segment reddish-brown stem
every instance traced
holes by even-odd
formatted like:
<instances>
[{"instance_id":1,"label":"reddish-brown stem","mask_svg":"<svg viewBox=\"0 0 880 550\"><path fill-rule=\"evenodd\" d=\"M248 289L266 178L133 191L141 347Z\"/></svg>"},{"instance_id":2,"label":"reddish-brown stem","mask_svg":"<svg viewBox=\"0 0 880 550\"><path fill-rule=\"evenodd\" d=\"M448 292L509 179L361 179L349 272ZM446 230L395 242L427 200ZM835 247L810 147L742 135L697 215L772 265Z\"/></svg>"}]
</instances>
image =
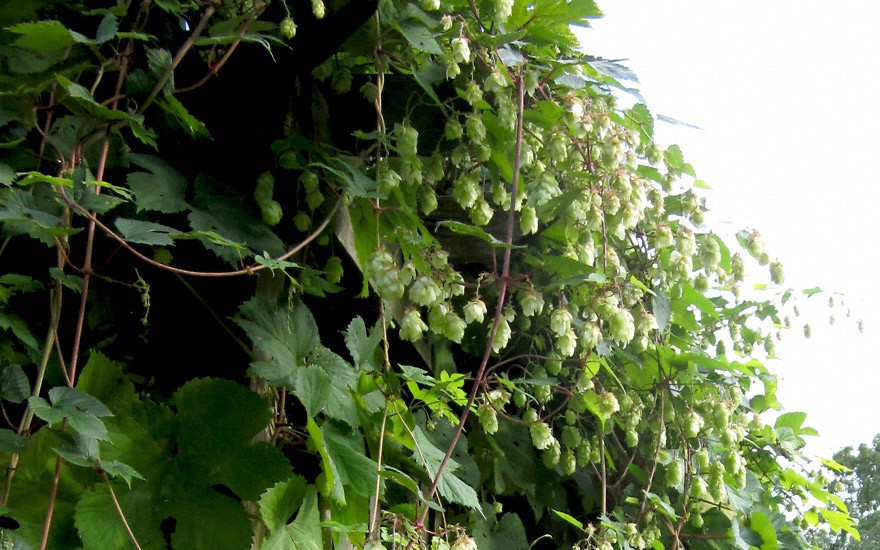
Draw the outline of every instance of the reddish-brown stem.
<instances>
[{"instance_id":1,"label":"reddish-brown stem","mask_svg":"<svg viewBox=\"0 0 880 550\"><path fill-rule=\"evenodd\" d=\"M196 26L191 34L181 46L175 55L171 63L162 75L154 87L150 94L138 109L138 113L143 113L153 102L173 75L174 71L181 61L189 51L204 30L208 22L216 11L215 5L209 5L199 22Z\"/></svg>"},{"instance_id":2,"label":"reddish-brown stem","mask_svg":"<svg viewBox=\"0 0 880 550\"><path fill-rule=\"evenodd\" d=\"M61 457L57 455L55 462L55 468L52 486L50 490L49 501L46 517L44 522L40 545L40 550L46 550L48 542L48 538L57 495L57 491L60 479ZM67 424L66 419L62 424L62 428Z\"/></svg>"},{"instance_id":3,"label":"reddish-brown stem","mask_svg":"<svg viewBox=\"0 0 880 550\"><path fill-rule=\"evenodd\" d=\"M436 491L449 460L460 438L471 409L481 388L485 384L488 364L492 353L492 347L503 313L509 280L512 247L516 214L515 208L519 179L523 131L524 89L522 69L515 80L517 89L517 122L513 174L510 191L511 201L508 213L506 241L500 279L500 285L493 323L482 359L472 387L469 393L467 403L460 416L456 431L442 461L439 466L427 494L432 495ZM423 529L429 508L425 506L415 526L418 531ZM414 542L410 541L408 548L412 547Z\"/></svg>"},{"instance_id":4,"label":"reddish-brown stem","mask_svg":"<svg viewBox=\"0 0 880 550\"><path fill-rule=\"evenodd\" d=\"M142 550L135 536L128 523L120 504L119 503L108 476L105 470L102 467L99 459L98 464L99 470L105 482L114 505L126 531L132 543L137 550Z\"/></svg>"},{"instance_id":5,"label":"reddish-brown stem","mask_svg":"<svg viewBox=\"0 0 880 550\"><path fill-rule=\"evenodd\" d=\"M175 90L175 94L188 92L196 89L202 86L212 78L216 76L237 48L253 21L259 14L265 6L262 2L254 8L250 16L241 29L238 34L238 38L230 44L223 56L214 64L210 66L207 74L194 84L181 88Z\"/></svg>"},{"instance_id":6,"label":"reddish-brown stem","mask_svg":"<svg viewBox=\"0 0 880 550\"><path fill-rule=\"evenodd\" d=\"M239 270L219 272L210 272L196 271L178 268L161 263L146 256L134 248L121 237L103 223L93 214L71 199L62 188L61 195L66 203L88 218L100 229L116 241L132 254L146 263L160 269L181 275L210 278L231 277L254 274L268 267L263 264L254 264ZM340 196L328 215L322 223L309 235L302 241L274 260L283 261L289 258L301 250L320 235L329 224L342 204L344 197Z\"/></svg>"}]
</instances>

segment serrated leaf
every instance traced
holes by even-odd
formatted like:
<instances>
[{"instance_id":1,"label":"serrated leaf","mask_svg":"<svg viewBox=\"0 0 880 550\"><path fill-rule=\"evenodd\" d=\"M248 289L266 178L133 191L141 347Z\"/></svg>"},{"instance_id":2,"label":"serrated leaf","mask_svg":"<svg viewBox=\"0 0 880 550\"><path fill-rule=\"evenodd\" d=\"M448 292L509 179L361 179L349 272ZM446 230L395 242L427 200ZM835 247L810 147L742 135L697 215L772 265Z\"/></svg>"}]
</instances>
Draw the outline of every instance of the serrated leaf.
<instances>
[{"instance_id":1,"label":"serrated leaf","mask_svg":"<svg viewBox=\"0 0 880 550\"><path fill-rule=\"evenodd\" d=\"M0 452L5 453L20 453L25 447L27 440L13 431L8 429L0 429Z\"/></svg>"},{"instance_id":2,"label":"serrated leaf","mask_svg":"<svg viewBox=\"0 0 880 550\"><path fill-rule=\"evenodd\" d=\"M171 227L156 223L139 220L124 218L117 218L114 223L120 234L125 240L134 243L144 244L158 246L168 246L173 245L173 238L181 234L181 232Z\"/></svg>"},{"instance_id":3,"label":"serrated leaf","mask_svg":"<svg viewBox=\"0 0 880 550\"><path fill-rule=\"evenodd\" d=\"M112 477L121 477L130 489L132 479L138 479L142 480L145 478L133 468L127 464L114 460L109 461L103 461L101 466L108 475Z\"/></svg>"},{"instance_id":4,"label":"serrated leaf","mask_svg":"<svg viewBox=\"0 0 880 550\"><path fill-rule=\"evenodd\" d=\"M318 503L317 492L314 486L309 486L295 521L287 527L286 531L290 538L293 550L322 550L323 546Z\"/></svg>"},{"instance_id":5,"label":"serrated leaf","mask_svg":"<svg viewBox=\"0 0 880 550\"><path fill-rule=\"evenodd\" d=\"M299 475L294 475L285 481L280 482L268 489L261 497L259 502L260 516L272 535L284 527L289 519L300 506L306 493L307 481Z\"/></svg>"},{"instance_id":6,"label":"serrated leaf","mask_svg":"<svg viewBox=\"0 0 880 550\"><path fill-rule=\"evenodd\" d=\"M314 417L321 412L330 394L331 388L331 377L319 367L309 365L295 368L293 375L293 379L294 383L292 389L293 392L304 406L308 415Z\"/></svg>"},{"instance_id":7,"label":"serrated leaf","mask_svg":"<svg viewBox=\"0 0 880 550\"><path fill-rule=\"evenodd\" d=\"M77 388L71 388L64 386L58 386L49 390L48 395L54 407L63 412L85 412L93 415L97 417L104 417L113 416L113 413L102 402L91 395Z\"/></svg>"},{"instance_id":8,"label":"serrated leaf","mask_svg":"<svg viewBox=\"0 0 880 550\"><path fill-rule=\"evenodd\" d=\"M21 366L14 364L5 367L0 375L0 395L4 399L13 403L21 403L31 395L30 381Z\"/></svg>"},{"instance_id":9,"label":"serrated leaf","mask_svg":"<svg viewBox=\"0 0 880 550\"><path fill-rule=\"evenodd\" d=\"M478 497L474 489L459 478L454 475L459 466L458 462L450 458L447 462L438 485L438 491L445 500L466 506L482 513ZM445 456L445 452L437 447L425 434L420 427L416 426L413 431L415 441L422 454L414 453L413 459L426 468L432 480L436 477L441 462Z\"/></svg>"},{"instance_id":10,"label":"serrated leaf","mask_svg":"<svg viewBox=\"0 0 880 550\"><path fill-rule=\"evenodd\" d=\"M44 21L21 23L11 26L7 30L18 35L12 45L34 52L44 52L62 49L72 44L73 40L69 31L61 22L53 20L44 20Z\"/></svg>"},{"instance_id":11,"label":"serrated leaf","mask_svg":"<svg viewBox=\"0 0 880 550\"><path fill-rule=\"evenodd\" d=\"M206 237L200 239L206 248L231 264L238 266L243 258L256 253L267 253L272 256L280 256L284 251L284 244L275 233L251 212L242 207L238 199L216 192L210 180L201 177L196 179L195 186L196 194L192 212L188 216L191 229L203 235L219 235L225 242ZM236 243L227 247L226 242Z\"/></svg>"},{"instance_id":12,"label":"serrated leaf","mask_svg":"<svg viewBox=\"0 0 880 550\"><path fill-rule=\"evenodd\" d=\"M323 404L323 411L328 417L343 421L351 427L356 429L359 425L358 409L356 404L354 392L357 384L358 376L356 371L341 357L320 345L310 359L311 365L318 368L329 376L330 383L329 392Z\"/></svg>"},{"instance_id":13,"label":"serrated leaf","mask_svg":"<svg viewBox=\"0 0 880 550\"><path fill-rule=\"evenodd\" d=\"M273 384L294 387L298 384L296 369L305 365L306 358L314 352L319 343L318 329L313 316L305 304L298 300L289 307L280 305L266 299L254 298L240 306L238 314L233 319L245 332L265 359L254 363L253 367L255 372Z\"/></svg>"},{"instance_id":14,"label":"serrated leaf","mask_svg":"<svg viewBox=\"0 0 880 550\"><path fill-rule=\"evenodd\" d=\"M190 206L185 199L187 181L179 172L160 158L148 155L138 154L131 154L127 157L133 163L150 171L148 172L133 172L128 175L127 183L136 198L137 211L155 211L163 213L175 213L189 210Z\"/></svg>"},{"instance_id":15,"label":"serrated leaf","mask_svg":"<svg viewBox=\"0 0 880 550\"><path fill-rule=\"evenodd\" d=\"M170 71L173 59L169 50L157 48L147 48L146 50L149 72L157 81L164 75L166 71ZM173 71L163 89L163 93L167 95L173 94L175 88Z\"/></svg>"},{"instance_id":16,"label":"serrated leaf","mask_svg":"<svg viewBox=\"0 0 880 550\"><path fill-rule=\"evenodd\" d=\"M377 328L373 328L368 334L364 321L360 316L356 316L349 324L345 333L345 344L354 361L355 365L361 368L367 367L371 370L376 368L375 359L375 352L381 340L381 333Z\"/></svg>"},{"instance_id":17,"label":"serrated leaf","mask_svg":"<svg viewBox=\"0 0 880 550\"><path fill-rule=\"evenodd\" d=\"M330 459L337 485L346 491L350 491L365 497L370 497L375 489L375 483L378 472L378 464L364 454L363 438L358 432L346 433L332 422L324 422L320 428L327 453Z\"/></svg>"}]
</instances>

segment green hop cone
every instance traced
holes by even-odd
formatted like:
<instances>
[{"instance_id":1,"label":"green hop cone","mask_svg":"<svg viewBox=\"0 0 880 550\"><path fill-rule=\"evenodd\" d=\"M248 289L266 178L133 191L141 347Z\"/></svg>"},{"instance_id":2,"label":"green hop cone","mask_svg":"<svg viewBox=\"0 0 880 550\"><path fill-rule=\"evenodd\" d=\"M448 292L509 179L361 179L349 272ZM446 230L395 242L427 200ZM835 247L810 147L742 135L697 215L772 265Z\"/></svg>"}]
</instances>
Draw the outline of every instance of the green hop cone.
<instances>
[{"instance_id":1,"label":"green hop cone","mask_svg":"<svg viewBox=\"0 0 880 550\"><path fill-rule=\"evenodd\" d=\"M534 422L529 428L532 441L535 448L539 450L543 450L549 448L555 440L552 434L551 428L544 422Z\"/></svg>"},{"instance_id":2,"label":"green hop cone","mask_svg":"<svg viewBox=\"0 0 880 550\"><path fill-rule=\"evenodd\" d=\"M270 226L276 226L281 220L283 216L283 210L281 204L277 201L271 199L261 207L261 215L264 222Z\"/></svg>"},{"instance_id":3,"label":"green hop cone","mask_svg":"<svg viewBox=\"0 0 880 550\"><path fill-rule=\"evenodd\" d=\"M279 26L280 31L283 37L289 40L295 37L297 30L297 26L291 17L285 17L281 22Z\"/></svg>"},{"instance_id":4,"label":"green hop cone","mask_svg":"<svg viewBox=\"0 0 880 550\"><path fill-rule=\"evenodd\" d=\"M324 19L326 9L323 0L312 0L311 4L312 6L312 12L316 19Z\"/></svg>"},{"instance_id":5,"label":"green hop cone","mask_svg":"<svg viewBox=\"0 0 880 550\"><path fill-rule=\"evenodd\" d=\"M480 423L486 433L491 434L497 433L499 426L496 411L490 404L483 404L477 410L477 415Z\"/></svg>"},{"instance_id":6,"label":"green hop cone","mask_svg":"<svg viewBox=\"0 0 880 550\"><path fill-rule=\"evenodd\" d=\"M415 342L421 339L423 334L428 328L426 324L422 320L419 312L416 308L411 308L406 311L401 322L400 335L401 339L412 342Z\"/></svg>"},{"instance_id":7,"label":"green hop cone","mask_svg":"<svg viewBox=\"0 0 880 550\"><path fill-rule=\"evenodd\" d=\"M486 304L478 298L475 298L467 303L464 307L463 310L465 321L468 325L474 322L482 323L487 312Z\"/></svg>"},{"instance_id":8,"label":"green hop cone","mask_svg":"<svg viewBox=\"0 0 880 550\"><path fill-rule=\"evenodd\" d=\"M553 311L550 318L550 327L555 336L561 337L571 329L571 324L573 319L569 310L563 307L560 307Z\"/></svg>"},{"instance_id":9,"label":"green hop cone","mask_svg":"<svg viewBox=\"0 0 880 550\"><path fill-rule=\"evenodd\" d=\"M771 281L775 284L782 284L785 280L783 265L779 261L775 261L770 264Z\"/></svg>"},{"instance_id":10,"label":"green hop cone","mask_svg":"<svg viewBox=\"0 0 880 550\"><path fill-rule=\"evenodd\" d=\"M492 348L494 353L499 353L509 342L511 335L511 329L508 320L502 317L499 322L498 328L492 343Z\"/></svg>"},{"instance_id":11,"label":"green hop cone","mask_svg":"<svg viewBox=\"0 0 880 550\"><path fill-rule=\"evenodd\" d=\"M264 205L269 203L272 199L274 188L275 180L273 176L270 172L264 172L258 177L253 195L256 203L262 208Z\"/></svg>"}]
</instances>

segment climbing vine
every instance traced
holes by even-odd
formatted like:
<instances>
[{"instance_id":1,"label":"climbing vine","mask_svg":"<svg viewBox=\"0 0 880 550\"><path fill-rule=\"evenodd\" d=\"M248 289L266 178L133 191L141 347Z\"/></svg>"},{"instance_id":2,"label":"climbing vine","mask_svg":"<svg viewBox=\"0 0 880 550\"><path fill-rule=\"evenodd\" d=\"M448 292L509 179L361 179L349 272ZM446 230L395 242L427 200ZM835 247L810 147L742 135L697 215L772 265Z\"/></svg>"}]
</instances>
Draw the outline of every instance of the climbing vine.
<instances>
[{"instance_id":1,"label":"climbing vine","mask_svg":"<svg viewBox=\"0 0 880 550\"><path fill-rule=\"evenodd\" d=\"M635 78L624 66L585 54L572 31L602 14L592 0L546 1L380 0L376 2L122 0L98 3L27 0L0 9L0 221L3 241L0 247L0 394L6 427L0 431L0 452L7 469L0 504L0 542L13 548L550 548L810 548L804 533L819 524L858 535L841 499L809 471L800 449L811 430L802 413L788 412L766 424L763 414L777 408L776 379L764 363L786 321L781 309L799 293L785 288L783 270L753 229L728 243L704 224L703 184L679 148L654 142L655 119L645 104L620 105ZM747 267L754 268L762 293L742 293Z\"/></svg>"}]
</instances>

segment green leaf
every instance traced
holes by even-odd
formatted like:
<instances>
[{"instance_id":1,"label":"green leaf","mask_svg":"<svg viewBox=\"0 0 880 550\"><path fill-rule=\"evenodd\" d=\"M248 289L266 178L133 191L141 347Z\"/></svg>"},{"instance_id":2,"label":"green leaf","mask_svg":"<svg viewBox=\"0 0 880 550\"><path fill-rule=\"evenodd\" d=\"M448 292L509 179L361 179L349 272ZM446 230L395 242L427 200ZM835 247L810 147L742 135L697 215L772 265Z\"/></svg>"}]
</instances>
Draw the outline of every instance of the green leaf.
<instances>
[{"instance_id":1,"label":"green leaf","mask_svg":"<svg viewBox=\"0 0 880 550\"><path fill-rule=\"evenodd\" d=\"M321 412L331 393L331 376L318 367L310 365L306 366L295 367L292 374L293 382L292 391L304 406L308 415L314 417Z\"/></svg>"},{"instance_id":2,"label":"green leaf","mask_svg":"<svg viewBox=\"0 0 880 550\"><path fill-rule=\"evenodd\" d=\"M272 422L272 411L268 403L250 389L229 380L209 379L197 379L189 382L175 393L170 403L178 409L178 463L187 479L187 485L199 490L209 489L216 484L224 485L240 498L255 500L271 485L290 476L290 465L280 450L266 443L252 443L256 434L269 428Z\"/></svg>"},{"instance_id":3,"label":"green leaf","mask_svg":"<svg viewBox=\"0 0 880 550\"><path fill-rule=\"evenodd\" d=\"M486 503L481 507L483 518L478 519L474 528L473 535L478 548L482 550L528 550L530 547L524 526L519 516L513 513L507 513L502 516L500 521L496 521L491 504Z\"/></svg>"},{"instance_id":4,"label":"green leaf","mask_svg":"<svg viewBox=\"0 0 880 550\"><path fill-rule=\"evenodd\" d=\"M192 212L188 215L191 228L199 235L206 248L233 265L239 266L242 258L248 256L248 249L254 253L267 253L272 256L280 256L284 251L284 243L259 219L241 205L240 200L220 193L215 190L211 181L203 177L198 177L195 182L196 194ZM221 237L223 241L216 239L214 235ZM226 245L231 242L235 245Z\"/></svg>"},{"instance_id":5,"label":"green leaf","mask_svg":"<svg viewBox=\"0 0 880 550\"><path fill-rule=\"evenodd\" d=\"M343 421L351 427L356 429L359 425L358 409L355 400L355 390L358 378L357 371L341 357L320 345L310 359L311 365L325 373L329 378L329 393L323 401L323 411L328 417Z\"/></svg>"},{"instance_id":6,"label":"green leaf","mask_svg":"<svg viewBox=\"0 0 880 550\"><path fill-rule=\"evenodd\" d=\"M117 33L118 25L116 17L108 13L104 17L99 25L94 40L74 31L69 31L74 42L90 45L99 45L112 39Z\"/></svg>"},{"instance_id":7,"label":"green leaf","mask_svg":"<svg viewBox=\"0 0 880 550\"><path fill-rule=\"evenodd\" d=\"M346 491L351 491L364 497L370 497L375 491L376 476L378 475L378 464L365 455L362 437L358 432L347 433L338 427L332 422L324 422L321 427L321 431L326 450L331 462L334 477L338 486ZM345 501L336 499L341 505Z\"/></svg>"},{"instance_id":8,"label":"green leaf","mask_svg":"<svg viewBox=\"0 0 880 550\"><path fill-rule=\"evenodd\" d=\"M749 524L750 528L756 532L762 539L761 550L778 550L779 546L777 538L776 529L770 519L765 513L758 511L753 511L750 515L750 520Z\"/></svg>"},{"instance_id":9,"label":"green leaf","mask_svg":"<svg viewBox=\"0 0 880 550\"><path fill-rule=\"evenodd\" d=\"M443 52L430 31L422 25L412 20L400 22L398 29L410 44L418 50L437 55L443 55Z\"/></svg>"},{"instance_id":10,"label":"green leaf","mask_svg":"<svg viewBox=\"0 0 880 550\"><path fill-rule=\"evenodd\" d=\"M663 290L658 288L652 298L652 309L660 332L663 332L669 324L671 317L671 306L669 298Z\"/></svg>"},{"instance_id":11,"label":"green leaf","mask_svg":"<svg viewBox=\"0 0 880 550\"><path fill-rule=\"evenodd\" d=\"M133 548L130 538L120 518L106 485L97 485L83 494L77 503L73 517L78 534L82 541L83 548L88 549L110 548L123 549ZM165 547L159 524L163 518L156 516L157 512L151 501L149 492L143 488L133 491L126 491L116 488L116 497L129 525L143 550L157 550Z\"/></svg>"},{"instance_id":12,"label":"green leaf","mask_svg":"<svg viewBox=\"0 0 880 550\"><path fill-rule=\"evenodd\" d=\"M21 23L8 28L7 30L20 36L14 40L13 45L34 52L47 52L65 48L73 43L73 39L69 31L61 22L53 20Z\"/></svg>"},{"instance_id":13,"label":"green leaf","mask_svg":"<svg viewBox=\"0 0 880 550\"><path fill-rule=\"evenodd\" d=\"M29 380L23 369L17 364L6 366L0 375L0 395L4 399L13 403L21 403L31 395L31 389Z\"/></svg>"},{"instance_id":14,"label":"green leaf","mask_svg":"<svg viewBox=\"0 0 880 550\"><path fill-rule=\"evenodd\" d=\"M89 413L97 417L103 417L112 416L113 414L102 402L91 395L77 388L71 388L63 386L58 386L49 390L48 395L54 407L63 412L84 412Z\"/></svg>"},{"instance_id":15,"label":"green leaf","mask_svg":"<svg viewBox=\"0 0 880 550\"><path fill-rule=\"evenodd\" d=\"M150 172L133 172L128 175L127 183L136 197L137 211L155 211L163 213L174 213L186 211L191 208L185 199L187 182L181 174L163 160L155 156L140 154L129 154L128 159L134 164L148 170Z\"/></svg>"},{"instance_id":16,"label":"green leaf","mask_svg":"<svg viewBox=\"0 0 880 550\"><path fill-rule=\"evenodd\" d=\"M568 514L552 508L552 512L564 520L571 525L579 529L583 529L583 523L572 516Z\"/></svg>"},{"instance_id":17,"label":"green leaf","mask_svg":"<svg viewBox=\"0 0 880 550\"><path fill-rule=\"evenodd\" d=\"M173 95L169 94L157 100L157 104L169 115L176 120L180 127L187 131L191 137L211 138L210 133L204 123L194 117L178 99Z\"/></svg>"},{"instance_id":18,"label":"green leaf","mask_svg":"<svg viewBox=\"0 0 880 550\"><path fill-rule=\"evenodd\" d=\"M345 344L354 361L355 365L360 368L368 367L370 371L376 369L375 354L378 346L381 340L382 335L378 327L374 327L368 334L364 321L360 316L356 316L349 324L345 333Z\"/></svg>"},{"instance_id":19,"label":"green leaf","mask_svg":"<svg viewBox=\"0 0 880 550\"><path fill-rule=\"evenodd\" d=\"M288 520L300 506L306 493L307 484L306 479L298 475L294 475L285 481L279 482L267 490L261 497L259 502L260 516L271 533L275 533L284 527Z\"/></svg>"},{"instance_id":20,"label":"green leaf","mask_svg":"<svg viewBox=\"0 0 880 550\"><path fill-rule=\"evenodd\" d=\"M317 494L315 486L309 486L300 509L294 522L286 528L286 532L290 538L293 550L322 550L323 546Z\"/></svg>"},{"instance_id":21,"label":"green leaf","mask_svg":"<svg viewBox=\"0 0 880 550\"><path fill-rule=\"evenodd\" d=\"M128 410L139 400L133 382L123 373L124 364L111 360L101 352L93 350L89 353L88 360L81 373L77 382L77 389L91 396L105 404L109 410L115 413Z\"/></svg>"},{"instance_id":22,"label":"green leaf","mask_svg":"<svg viewBox=\"0 0 880 550\"><path fill-rule=\"evenodd\" d=\"M62 88L66 90L73 104L66 102L64 103L78 114L83 113L100 121L108 122L115 121L138 121L142 120L142 116L138 115L132 115L124 111L107 107L96 101L93 97L90 91L83 86L68 79L60 74L56 74L55 78Z\"/></svg>"},{"instance_id":23,"label":"green leaf","mask_svg":"<svg viewBox=\"0 0 880 550\"><path fill-rule=\"evenodd\" d=\"M115 220L114 224L124 239L130 242L158 246L168 246L173 245L173 238L181 235L181 232L171 227L156 223L132 219L123 218L119 218Z\"/></svg>"},{"instance_id":24,"label":"green leaf","mask_svg":"<svg viewBox=\"0 0 880 550\"><path fill-rule=\"evenodd\" d=\"M512 245L508 246L507 243L496 238L483 229L479 227L454 220L444 220L436 223L438 227L445 227L457 234L475 237L497 248L506 248L521 249L526 247L521 245Z\"/></svg>"},{"instance_id":25,"label":"green leaf","mask_svg":"<svg viewBox=\"0 0 880 550\"><path fill-rule=\"evenodd\" d=\"M121 477L130 489L132 479L138 479L142 480L145 478L133 468L127 464L114 460L109 461L103 461L101 465L104 471L111 477Z\"/></svg>"},{"instance_id":26,"label":"green leaf","mask_svg":"<svg viewBox=\"0 0 880 550\"><path fill-rule=\"evenodd\" d=\"M0 453L20 453L25 447L27 440L11 430L3 428L5 429L0 429Z\"/></svg>"},{"instance_id":27,"label":"green leaf","mask_svg":"<svg viewBox=\"0 0 880 550\"><path fill-rule=\"evenodd\" d=\"M313 353L319 344L319 338L317 326L313 317L307 306L299 300L289 306L282 306L261 298L253 298L240 306L238 315L232 319L242 327L265 359L253 362L254 372L258 374L274 385L286 385L294 388L299 384L308 384L308 380L298 381L296 372L297 368L305 365L306 358Z\"/></svg>"},{"instance_id":28,"label":"green leaf","mask_svg":"<svg viewBox=\"0 0 880 550\"><path fill-rule=\"evenodd\" d=\"M447 462L438 486L439 493L445 500L465 506L481 512L479 500L474 489L459 478L454 475L459 466L458 462L450 458ZM413 458L416 462L426 468L432 480L436 477L441 462L445 456L445 452L433 444L420 427L416 426L413 431L414 440L422 454L414 453Z\"/></svg>"}]
</instances>

